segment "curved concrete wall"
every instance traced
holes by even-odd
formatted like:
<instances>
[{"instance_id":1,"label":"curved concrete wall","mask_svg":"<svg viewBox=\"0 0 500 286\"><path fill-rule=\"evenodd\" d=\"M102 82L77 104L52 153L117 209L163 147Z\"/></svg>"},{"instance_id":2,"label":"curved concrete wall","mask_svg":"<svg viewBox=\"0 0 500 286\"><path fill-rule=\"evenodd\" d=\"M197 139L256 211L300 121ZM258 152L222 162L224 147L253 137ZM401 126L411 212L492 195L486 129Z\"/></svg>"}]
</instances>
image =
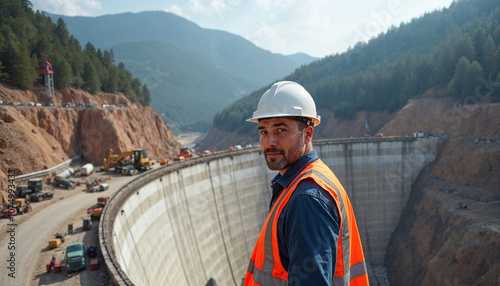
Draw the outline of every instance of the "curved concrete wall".
<instances>
[{"instance_id":1,"label":"curved concrete wall","mask_svg":"<svg viewBox=\"0 0 500 286\"><path fill-rule=\"evenodd\" d=\"M135 180L116 194L107 208L101 223L101 246L106 254L106 264L118 283L141 285L205 285L212 276L219 285L240 285L256 240L267 214L270 196L270 179L276 174L268 169L261 153L256 149L210 156L159 169ZM353 204L362 238L367 260L381 263L390 237L407 202L412 183L424 166L434 160L437 152L437 139L398 138L378 140L354 140L315 142L315 148L321 158L336 174L346 189Z\"/></svg>"}]
</instances>

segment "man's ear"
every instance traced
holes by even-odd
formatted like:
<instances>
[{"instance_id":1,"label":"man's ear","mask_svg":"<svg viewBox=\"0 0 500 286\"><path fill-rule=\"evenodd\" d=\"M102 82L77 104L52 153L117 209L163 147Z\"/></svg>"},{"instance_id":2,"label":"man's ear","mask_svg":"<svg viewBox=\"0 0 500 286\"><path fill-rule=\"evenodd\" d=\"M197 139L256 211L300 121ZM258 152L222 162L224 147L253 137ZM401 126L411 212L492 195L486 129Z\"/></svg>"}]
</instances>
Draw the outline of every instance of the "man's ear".
<instances>
[{"instance_id":1,"label":"man's ear","mask_svg":"<svg viewBox=\"0 0 500 286\"><path fill-rule=\"evenodd\" d=\"M306 144L311 142L313 137L314 132L314 128L310 126L309 126L304 129L305 142Z\"/></svg>"}]
</instances>

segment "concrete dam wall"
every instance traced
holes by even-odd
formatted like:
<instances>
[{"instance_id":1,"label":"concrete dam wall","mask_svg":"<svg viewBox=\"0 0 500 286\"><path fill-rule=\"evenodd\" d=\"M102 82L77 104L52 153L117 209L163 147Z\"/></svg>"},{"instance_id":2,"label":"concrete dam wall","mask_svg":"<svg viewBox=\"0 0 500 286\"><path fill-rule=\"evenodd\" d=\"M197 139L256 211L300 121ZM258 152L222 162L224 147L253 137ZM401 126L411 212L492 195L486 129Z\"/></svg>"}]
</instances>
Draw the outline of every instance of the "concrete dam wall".
<instances>
[{"instance_id":1,"label":"concrete dam wall","mask_svg":"<svg viewBox=\"0 0 500 286\"><path fill-rule=\"evenodd\" d=\"M205 285L210 278L214 278L218 285L239 285L245 274L254 245L267 214L271 195L270 180L277 172L269 170L259 149L249 149L240 151L227 152L191 160L155 170L135 179L113 196L101 219L99 232L101 248L105 257L106 266L119 285ZM357 139L313 142L319 156L334 172L344 186L351 199L357 219L367 261L379 263L383 261L389 239L399 220L401 212L407 203L412 184L423 167L435 159L437 151L437 138L386 138L382 139Z\"/></svg>"}]
</instances>

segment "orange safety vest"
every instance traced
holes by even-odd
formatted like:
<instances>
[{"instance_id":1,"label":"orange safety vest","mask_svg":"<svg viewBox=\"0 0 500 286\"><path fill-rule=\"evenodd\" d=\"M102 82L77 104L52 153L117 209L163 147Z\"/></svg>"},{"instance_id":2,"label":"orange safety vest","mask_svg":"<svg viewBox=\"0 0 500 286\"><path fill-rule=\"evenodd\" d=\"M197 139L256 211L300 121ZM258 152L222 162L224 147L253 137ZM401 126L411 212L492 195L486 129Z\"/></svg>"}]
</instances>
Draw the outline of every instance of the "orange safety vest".
<instances>
[{"instance_id":1,"label":"orange safety vest","mask_svg":"<svg viewBox=\"0 0 500 286\"><path fill-rule=\"evenodd\" d=\"M288 273L284 268L280 260L277 231L277 225L280 214L300 181L311 178L321 187L329 193L334 200L341 217L339 238L337 248L337 259L334 277L332 285L369 285L367 271L360 237L351 203L344 189L334 174L319 158L304 168L281 193L271 210L262 229L253 252L247 271L244 286L261 285L288 286Z\"/></svg>"}]
</instances>

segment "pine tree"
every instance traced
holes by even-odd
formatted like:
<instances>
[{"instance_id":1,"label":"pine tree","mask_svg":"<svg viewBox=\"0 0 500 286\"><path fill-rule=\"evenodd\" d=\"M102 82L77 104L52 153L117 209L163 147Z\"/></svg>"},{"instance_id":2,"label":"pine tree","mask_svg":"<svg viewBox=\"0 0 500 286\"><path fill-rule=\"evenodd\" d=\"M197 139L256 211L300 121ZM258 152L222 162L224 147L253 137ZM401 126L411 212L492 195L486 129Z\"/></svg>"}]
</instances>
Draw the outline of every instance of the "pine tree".
<instances>
[{"instance_id":1,"label":"pine tree","mask_svg":"<svg viewBox=\"0 0 500 286\"><path fill-rule=\"evenodd\" d=\"M90 92L92 94L96 94L100 89L101 84L95 67L89 58L85 62L83 76L82 76L84 83L84 88Z\"/></svg>"},{"instance_id":2,"label":"pine tree","mask_svg":"<svg viewBox=\"0 0 500 286\"><path fill-rule=\"evenodd\" d=\"M478 97L475 93L476 88L482 84L479 79L483 74L483 69L477 61L473 61L466 73L464 77L462 93L461 99L464 104L472 104L478 102Z\"/></svg>"},{"instance_id":3,"label":"pine tree","mask_svg":"<svg viewBox=\"0 0 500 286\"><path fill-rule=\"evenodd\" d=\"M11 54L13 55L12 60L13 67L11 80L14 85L22 89L27 89L31 87L35 83L37 76L36 69L32 62L28 49L25 45L19 45L16 50L12 47L13 51Z\"/></svg>"},{"instance_id":4,"label":"pine tree","mask_svg":"<svg viewBox=\"0 0 500 286\"><path fill-rule=\"evenodd\" d=\"M147 84L144 84L143 86L142 93L143 97L143 101L140 103L144 106L149 106L149 105L151 101L151 95L149 90Z\"/></svg>"},{"instance_id":5,"label":"pine tree","mask_svg":"<svg viewBox=\"0 0 500 286\"><path fill-rule=\"evenodd\" d=\"M465 57L462 57L457 64L456 67L454 76L450 83L448 87L448 92L451 96L456 98L459 99L464 99L461 97L465 94L464 87L464 82L465 76L471 64L469 60Z\"/></svg>"},{"instance_id":6,"label":"pine tree","mask_svg":"<svg viewBox=\"0 0 500 286\"><path fill-rule=\"evenodd\" d=\"M497 48L491 35L488 35L488 36L485 41L483 48L483 56L481 60L480 58L480 63L483 67L486 74L496 74L498 71L497 60L498 62L497 53Z\"/></svg>"},{"instance_id":7,"label":"pine tree","mask_svg":"<svg viewBox=\"0 0 500 286\"><path fill-rule=\"evenodd\" d=\"M55 81L54 83L56 88L66 88L70 87L72 82L73 82L72 76L72 72L71 67L64 57L59 57L54 61L53 65L53 69L56 76Z\"/></svg>"}]
</instances>

